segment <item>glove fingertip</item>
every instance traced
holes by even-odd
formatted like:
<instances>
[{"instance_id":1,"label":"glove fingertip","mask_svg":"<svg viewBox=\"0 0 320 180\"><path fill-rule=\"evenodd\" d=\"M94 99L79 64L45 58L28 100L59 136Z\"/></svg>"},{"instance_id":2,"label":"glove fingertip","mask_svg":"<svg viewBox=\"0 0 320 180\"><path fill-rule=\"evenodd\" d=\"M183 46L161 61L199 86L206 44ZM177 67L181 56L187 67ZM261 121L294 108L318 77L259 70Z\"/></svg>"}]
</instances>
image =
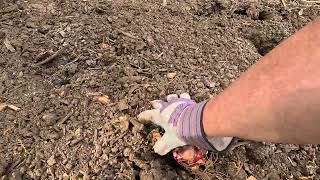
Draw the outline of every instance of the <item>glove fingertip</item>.
<instances>
[{"instance_id":1,"label":"glove fingertip","mask_svg":"<svg viewBox=\"0 0 320 180\"><path fill-rule=\"evenodd\" d=\"M147 110L140 113L137 117L140 122L144 122L153 121L154 117L159 114L159 110L157 109L153 109L155 110Z\"/></svg>"},{"instance_id":2,"label":"glove fingertip","mask_svg":"<svg viewBox=\"0 0 320 180\"><path fill-rule=\"evenodd\" d=\"M153 100L155 101L151 101L151 105L154 107L152 108L159 109L163 108L164 104L164 101L160 100Z\"/></svg>"}]
</instances>

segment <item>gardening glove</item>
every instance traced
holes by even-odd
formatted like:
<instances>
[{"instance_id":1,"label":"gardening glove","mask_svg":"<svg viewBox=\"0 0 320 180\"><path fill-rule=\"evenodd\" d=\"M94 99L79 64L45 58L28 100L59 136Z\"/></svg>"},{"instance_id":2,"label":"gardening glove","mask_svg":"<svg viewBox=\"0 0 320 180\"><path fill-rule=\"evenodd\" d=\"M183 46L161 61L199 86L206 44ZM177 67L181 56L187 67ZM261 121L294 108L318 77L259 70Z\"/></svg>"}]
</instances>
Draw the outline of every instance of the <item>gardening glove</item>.
<instances>
[{"instance_id":1,"label":"gardening glove","mask_svg":"<svg viewBox=\"0 0 320 180\"><path fill-rule=\"evenodd\" d=\"M164 135L156 142L153 148L155 152L161 155L165 155L171 150L181 146L188 145L192 145L197 147L201 149L204 149L216 152L225 150L231 144L233 137L206 137L203 127L202 118L204 108L206 104L206 101L197 103L191 99L189 94L184 93L179 96L175 94L167 95L167 101L156 100L151 102L152 106L156 109L148 110L143 112L138 115L138 119L141 121L150 121L162 127L165 131Z\"/></svg>"}]
</instances>

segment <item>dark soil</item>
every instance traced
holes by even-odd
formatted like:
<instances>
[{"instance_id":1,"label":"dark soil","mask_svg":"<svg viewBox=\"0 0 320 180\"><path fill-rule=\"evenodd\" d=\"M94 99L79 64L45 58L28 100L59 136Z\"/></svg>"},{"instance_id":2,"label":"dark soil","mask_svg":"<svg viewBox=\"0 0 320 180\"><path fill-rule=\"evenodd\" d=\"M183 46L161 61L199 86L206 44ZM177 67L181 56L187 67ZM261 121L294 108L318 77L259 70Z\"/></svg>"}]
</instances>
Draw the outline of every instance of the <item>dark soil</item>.
<instances>
[{"instance_id":1,"label":"dark soil","mask_svg":"<svg viewBox=\"0 0 320 180\"><path fill-rule=\"evenodd\" d=\"M22 109L18 111L7 109L0 113L0 179L140 179L244 179L251 175L259 179L319 179L319 151L313 146L286 145L241 141L238 147L227 153L210 155L211 160L201 169L195 173L188 172L175 163L170 154L162 158L153 152L150 131L158 127L148 126L137 123L136 118L138 113L150 107L149 100L163 98L166 94L188 92L197 100L203 100L216 95L225 88L244 71L283 40L320 15L320 10L315 7L292 2L286 4L286 9L281 2L232 2L219 0L213 1L169 1L165 7L161 1L119 0L115 1L107 0L28 0L1 0L0 7L0 103L14 104ZM111 101L103 104L90 94L97 92L107 96ZM42 62L57 52L56 56L48 62ZM168 78L167 73L177 73L174 77Z\"/></svg>"}]
</instances>

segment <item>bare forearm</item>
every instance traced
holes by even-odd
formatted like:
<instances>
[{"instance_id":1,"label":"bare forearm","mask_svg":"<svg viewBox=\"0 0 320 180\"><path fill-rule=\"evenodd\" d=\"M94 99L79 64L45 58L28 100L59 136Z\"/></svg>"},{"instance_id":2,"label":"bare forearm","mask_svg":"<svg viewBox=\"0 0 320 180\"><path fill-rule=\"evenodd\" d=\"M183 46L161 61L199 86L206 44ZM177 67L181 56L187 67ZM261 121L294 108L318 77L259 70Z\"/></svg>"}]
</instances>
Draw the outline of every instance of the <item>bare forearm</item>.
<instances>
[{"instance_id":1,"label":"bare forearm","mask_svg":"<svg viewBox=\"0 0 320 180\"><path fill-rule=\"evenodd\" d=\"M204 111L203 118L203 124L205 132L208 136L233 136L262 141L297 143L320 143L320 18L286 40L255 64L227 89L214 99L209 101Z\"/></svg>"}]
</instances>

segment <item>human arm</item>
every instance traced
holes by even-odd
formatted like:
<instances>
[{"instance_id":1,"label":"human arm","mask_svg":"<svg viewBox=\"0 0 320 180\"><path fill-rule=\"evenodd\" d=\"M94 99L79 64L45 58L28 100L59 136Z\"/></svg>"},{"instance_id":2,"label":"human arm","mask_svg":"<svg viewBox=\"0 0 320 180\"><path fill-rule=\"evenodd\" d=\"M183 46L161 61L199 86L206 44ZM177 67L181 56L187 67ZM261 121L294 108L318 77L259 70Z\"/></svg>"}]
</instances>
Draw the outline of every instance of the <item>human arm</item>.
<instances>
[{"instance_id":1,"label":"human arm","mask_svg":"<svg viewBox=\"0 0 320 180\"><path fill-rule=\"evenodd\" d=\"M320 18L317 19L287 39L260 60L247 71L229 87L215 98L209 101L204 109L203 120L204 130L207 136L234 136L252 140L273 142L307 144L308 143L320 143Z\"/></svg>"},{"instance_id":2,"label":"human arm","mask_svg":"<svg viewBox=\"0 0 320 180\"><path fill-rule=\"evenodd\" d=\"M154 110L145 111L139 115L139 119L146 119L150 120L164 128L166 132L163 138L158 141L154 147L155 151L160 154L164 154L176 147L187 144L197 146L201 140L200 146L210 150L214 149L219 151L227 148L231 141L229 137L237 137L260 141L307 144L305 143L320 143L320 58L320 22L319 18L283 42L254 65L247 71L229 87L216 97L210 100L206 103L193 103L187 106L189 110L177 108L176 102L157 103L153 102ZM176 116L179 122L176 126L170 123ZM207 148L206 141L210 140L211 145L215 148ZM162 111L159 109L168 109ZM195 130L194 127L200 127Z\"/></svg>"}]
</instances>

